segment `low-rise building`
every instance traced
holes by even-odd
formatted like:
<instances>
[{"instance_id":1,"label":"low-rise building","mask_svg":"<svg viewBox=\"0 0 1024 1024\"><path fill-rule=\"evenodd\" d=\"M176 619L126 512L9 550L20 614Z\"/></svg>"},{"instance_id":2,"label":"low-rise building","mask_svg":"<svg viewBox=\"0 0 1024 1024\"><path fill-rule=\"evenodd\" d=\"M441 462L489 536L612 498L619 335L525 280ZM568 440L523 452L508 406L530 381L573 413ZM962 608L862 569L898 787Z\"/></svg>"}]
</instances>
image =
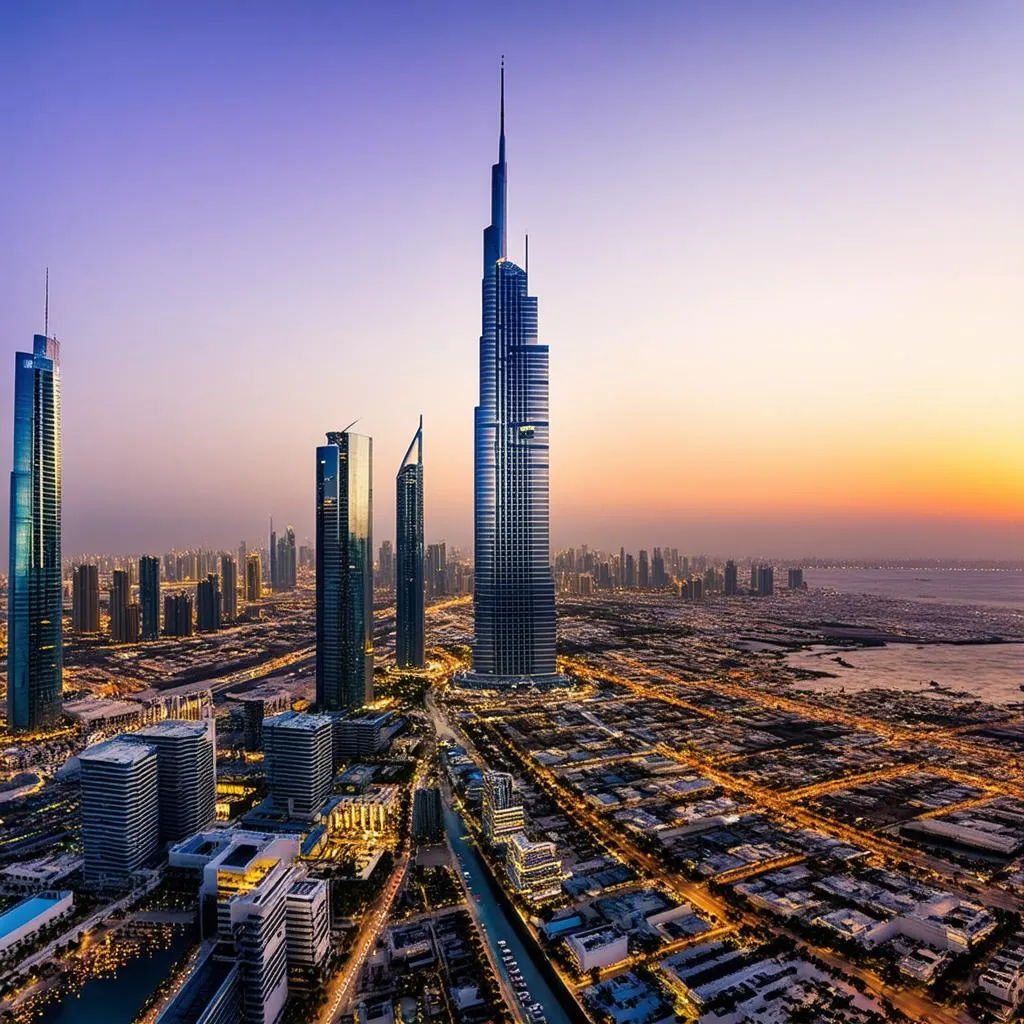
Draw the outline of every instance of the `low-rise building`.
<instances>
[{"instance_id":1,"label":"low-rise building","mask_svg":"<svg viewBox=\"0 0 1024 1024\"><path fill-rule=\"evenodd\" d=\"M0 957L4 957L10 952L31 941L42 929L70 913L74 904L73 894L69 891L53 890L31 896L12 907L0 915Z\"/></svg>"},{"instance_id":2,"label":"low-rise building","mask_svg":"<svg viewBox=\"0 0 1024 1024\"><path fill-rule=\"evenodd\" d=\"M565 942L581 972L585 973L597 968L607 967L626 959L628 955L628 937L613 926L606 925L584 931L568 936Z\"/></svg>"}]
</instances>

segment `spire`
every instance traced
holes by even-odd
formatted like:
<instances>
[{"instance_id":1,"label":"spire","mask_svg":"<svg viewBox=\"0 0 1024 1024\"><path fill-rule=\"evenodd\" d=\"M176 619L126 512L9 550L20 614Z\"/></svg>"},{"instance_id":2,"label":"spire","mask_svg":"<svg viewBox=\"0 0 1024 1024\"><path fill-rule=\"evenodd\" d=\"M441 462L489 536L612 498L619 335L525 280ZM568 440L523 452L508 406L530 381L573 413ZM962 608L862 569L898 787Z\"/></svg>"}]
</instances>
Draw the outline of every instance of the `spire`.
<instances>
[{"instance_id":1,"label":"spire","mask_svg":"<svg viewBox=\"0 0 1024 1024\"><path fill-rule=\"evenodd\" d=\"M505 164L505 108L504 85L504 56L502 53L500 68L500 124L499 147L499 156L498 160L499 164Z\"/></svg>"},{"instance_id":2,"label":"spire","mask_svg":"<svg viewBox=\"0 0 1024 1024\"><path fill-rule=\"evenodd\" d=\"M414 447L416 450L416 466L422 466L422 442L423 420L422 413L419 418L419 423L418 428L410 443L400 466L400 472L412 464L410 460Z\"/></svg>"},{"instance_id":3,"label":"spire","mask_svg":"<svg viewBox=\"0 0 1024 1024\"><path fill-rule=\"evenodd\" d=\"M49 290L48 283L48 265L45 270L44 299L44 336L49 338L48 325Z\"/></svg>"},{"instance_id":4,"label":"spire","mask_svg":"<svg viewBox=\"0 0 1024 1024\"><path fill-rule=\"evenodd\" d=\"M502 55L500 67L500 124L498 162L492 166L491 185L491 223L484 233L484 276L493 269L498 260L506 258L506 181L507 177L504 111L504 55Z\"/></svg>"}]
</instances>

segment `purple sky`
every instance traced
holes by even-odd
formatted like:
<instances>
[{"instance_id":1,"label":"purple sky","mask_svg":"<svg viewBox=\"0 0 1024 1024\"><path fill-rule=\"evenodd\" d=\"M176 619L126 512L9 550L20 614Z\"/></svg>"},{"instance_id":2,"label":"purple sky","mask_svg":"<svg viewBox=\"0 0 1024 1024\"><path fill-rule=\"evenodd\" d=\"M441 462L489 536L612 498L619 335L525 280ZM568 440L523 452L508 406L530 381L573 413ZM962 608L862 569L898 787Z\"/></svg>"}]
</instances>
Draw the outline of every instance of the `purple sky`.
<instances>
[{"instance_id":1,"label":"purple sky","mask_svg":"<svg viewBox=\"0 0 1024 1024\"><path fill-rule=\"evenodd\" d=\"M552 346L553 543L668 544L696 552L1024 556L1024 357L1022 353L1024 6L1015 0L793 3L677 0L631 4L110 4L101 1L11 6L0 34L0 118L6 158L0 167L0 321L8 366L42 326L42 267L51 266L51 327L63 343L65 550L159 550L202 543L227 547L263 536L266 515L312 533L314 445L355 418L375 438L376 539L393 536L393 472L424 413L428 536L469 547L481 240L496 142L497 56L507 54L511 232L531 234L531 289L540 296L541 337ZM10 452L10 369L0 392L0 450Z\"/></svg>"}]
</instances>

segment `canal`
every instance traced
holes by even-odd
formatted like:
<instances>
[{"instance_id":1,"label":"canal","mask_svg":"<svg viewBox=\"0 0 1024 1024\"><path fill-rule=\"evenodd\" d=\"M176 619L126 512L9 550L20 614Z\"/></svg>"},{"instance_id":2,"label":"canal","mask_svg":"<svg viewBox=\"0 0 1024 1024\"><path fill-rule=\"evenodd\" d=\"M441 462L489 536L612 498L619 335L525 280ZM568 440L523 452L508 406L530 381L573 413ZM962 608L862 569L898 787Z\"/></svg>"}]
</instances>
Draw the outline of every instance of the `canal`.
<instances>
[{"instance_id":1,"label":"canal","mask_svg":"<svg viewBox=\"0 0 1024 1024\"><path fill-rule=\"evenodd\" d=\"M120 964L114 973L86 981L81 988L65 995L59 1001L46 1004L35 1019L38 1024L131 1024L157 985L168 976L173 965L195 942L190 933L176 932L167 945L154 949L140 949L140 955Z\"/></svg>"},{"instance_id":2,"label":"canal","mask_svg":"<svg viewBox=\"0 0 1024 1024\"><path fill-rule=\"evenodd\" d=\"M452 848L462 861L454 866L467 874L466 880L474 894L478 894L480 898L476 905L480 917L485 926L486 939L500 966L502 948L498 946L498 939L505 940L515 959L531 996L530 1002L541 1003L548 1024L570 1024L578 1018L578 1014L570 1015L563 1002L568 996L559 997L539 965L541 954L532 941L528 943L521 938L510 918L514 911L505 909L489 872L467 835L465 826L459 814L445 798L444 805L445 824Z\"/></svg>"}]
</instances>

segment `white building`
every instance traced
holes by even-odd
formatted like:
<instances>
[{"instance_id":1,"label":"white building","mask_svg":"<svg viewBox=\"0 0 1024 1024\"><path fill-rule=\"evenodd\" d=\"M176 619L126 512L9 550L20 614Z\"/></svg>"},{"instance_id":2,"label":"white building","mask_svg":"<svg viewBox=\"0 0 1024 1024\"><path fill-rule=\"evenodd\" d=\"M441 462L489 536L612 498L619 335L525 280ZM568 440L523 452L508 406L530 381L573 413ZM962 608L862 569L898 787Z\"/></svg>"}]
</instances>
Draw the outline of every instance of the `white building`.
<instances>
[{"instance_id":1,"label":"white building","mask_svg":"<svg viewBox=\"0 0 1024 1024\"><path fill-rule=\"evenodd\" d=\"M317 968L326 961L330 948L330 923L328 882L321 879L300 878L293 882L288 892L286 910L288 961L291 966L306 968Z\"/></svg>"},{"instance_id":2,"label":"white building","mask_svg":"<svg viewBox=\"0 0 1024 1024\"><path fill-rule=\"evenodd\" d=\"M1016 1007L1024 998L1024 932L1015 935L1009 944L994 957L983 974L979 977L978 986L982 991L1011 1007Z\"/></svg>"},{"instance_id":3,"label":"white building","mask_svg":"<svg viewBox=\"0 0 1024 1024\"><path fill-rule=\"evenodd\" d=\"M330 791L333 769L332 738L332 720L330 716L303 714L289 711L263 721L263 734L266 772L274 808L297 820L312 821L320 811Z\"/></svg>"},{"instance_id":4,"label":"white building","mask_svg":"<svg viewBox=\"0 0 1024 1024\"><path fill-rule=\"evenodd\" d=\"M604 926L570 935L565 941L580 971L585 973L595 968L607 967L626 959L628 955L628 937L613 926Z\"/></svg>"},{"instance_id":5,"label":"white building","mask_svg":"<svg viewBox=\"0 0 1024 1024\"><path fill-rule=\"evenodd\" d=\"M33 939L43 928L70 913L74 904L73 894L69 891L47 891L27 898L9 909L0 915L0 959L23 944Z\"/></svg>"}]
</instances>

